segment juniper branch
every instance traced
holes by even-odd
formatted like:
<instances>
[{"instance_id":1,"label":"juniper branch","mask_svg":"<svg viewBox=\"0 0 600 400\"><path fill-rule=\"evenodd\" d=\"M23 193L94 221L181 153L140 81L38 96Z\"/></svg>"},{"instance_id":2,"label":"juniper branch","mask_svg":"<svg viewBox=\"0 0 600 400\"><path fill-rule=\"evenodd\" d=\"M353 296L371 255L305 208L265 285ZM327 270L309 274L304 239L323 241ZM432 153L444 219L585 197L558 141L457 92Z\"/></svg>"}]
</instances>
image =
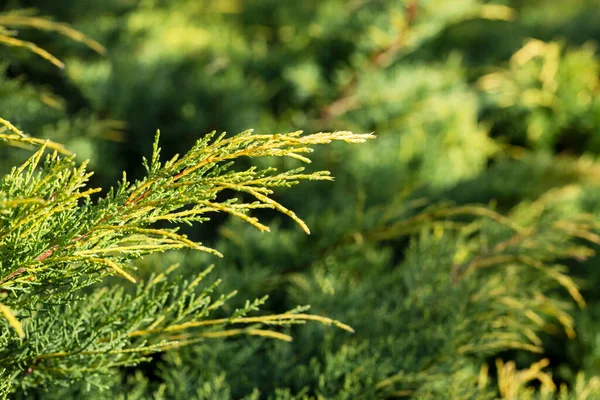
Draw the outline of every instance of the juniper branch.
<instances>
[{"instance_id":1,"label":"juniper branch","mask_svg":"<svg viewBox=\"0 0 600 400\"><path fill-rule=\"evenodd\" d=\"M143 159L148 175L141 180L129 181L125 174L117 186L96 200L91 199L100 189L86 187L92 173L86 170L86 163L77 164L73 155L62 155L47 142L25 162L0 180L0 289L6 294L1 305L1 324L10 324L19 337L4 337L8 342L0 348L0 365L13 373L31 375L34 380L99 373L119 365L130 365L143 361L148 354L212 339L243 335L259 336L289 341L290 336L261 326L284 325L316 321L351 331L350 327L331 319L308 314L301 308L277 315L247 316L266 301L266 297L249 303L226 318L209 318L210 314L221 307L234 293L213 299L208 296L219 282L200 288L208 269L190 282L168 279L177 266L136 285L136 295L129 295L122 287L94 290L93 298L81 297L81 290L111 275L119 275L135 283L133 260L153 253L185 248L221 255L215 250L193 241L178 232L177 226L156 228L152 225L158 221L190 224L208 220L210 213L223 212L241 219L262 231L269 228L250 214L252 210L267 208L280 211L294 220L308 233L307 225L294 213L270 197L275 188L292 186L303 180L332 180L327 171L304 173L302 168L279 172L274 168L234 170L234 161L241 157L290 157L306 162L313 145L339 141L359 143L372 138L370 134L359 135L348 132L320 133L304 136L299 132L271 135L254 135L249 131L230 138L212 133L199 140L188 153L161 163L158 133L150 160ZM1 120L11 140L38 145L39 141L28 137L7 121ZM248 193L256 199L248 202L236 199L216 200L223 191ZM15 353L9 342L23 339L21 352Z\"/></svg>"},{"instance_id":2,"label":"juniper branch","mask_svg":"<svg viewBox=\"0 0 600 400\"><path fill-rule=\"evenodd\" d=\"M76 166L73 156L62 157L56 152L48 156L40 170L44 147L0 182L0 204L2 208L0 219L0 247L3 253L15 255L8 267L3 268L1 280L3 289L11 290L25 286L43 287L46 283L99 274L107 270L136 281L126 270L128 261L151 253L180 248L190 248L222 256L217 251L191 241L177 232L177 228L163 229L149 229L152 223L162 220L178 223L204 222L209 212L225 212L241 218L262 230L269 229L248 213L255 208L272 208L290 216L308 233L308 229L302 220L291 211L271 198L272 188L292 186L300 180L330 180L328 173L324 171L301 175L302 168L278 173L272 168L258 170L253 167L243 171L230 170L232 160L240 157L281 156L308 159L301 155L312 151L311 145L328 143L334 140L356 143L369 139L372 135L356 135L348 132L324 133L302 136L299 132L275 135L252 135L250 131L227 139L213 133L202 139L183 157L175 157L163 164L159 160L158 134L150 162L143 160L149 176L141 180L129 183L125 175L117 187L95 203L89 197L100 190L84 188L91 173L86 172L86 163ZM255 202L245 203L233 198L220 203L215 203L216 195L227 189L248 193L256 198ZM11 276L16 270L24 271Z\"/></svg>"}]
</instances>

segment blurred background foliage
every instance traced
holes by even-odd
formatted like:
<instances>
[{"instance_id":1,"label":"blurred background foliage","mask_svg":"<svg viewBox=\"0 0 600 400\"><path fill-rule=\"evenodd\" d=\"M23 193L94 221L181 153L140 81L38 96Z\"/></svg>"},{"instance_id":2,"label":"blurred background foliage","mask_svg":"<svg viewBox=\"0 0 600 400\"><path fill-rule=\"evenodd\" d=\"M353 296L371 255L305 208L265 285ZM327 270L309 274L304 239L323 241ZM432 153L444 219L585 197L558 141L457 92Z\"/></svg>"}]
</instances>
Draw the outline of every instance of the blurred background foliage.
<instances>
[{"instance_id":1,"label":"blurred background foliage","mask_svg":"<svg viewBox=\"0 0 600 400\"><path fill-rule=\"evenodd\" d=\"M249 339L212 343L156 357L151 363L106 376L105 392L82 383L29 395L62 398L93 394L100 398L341 398L539 398L600 398L600 270L593 252L600 242L597 230L600 219L600 61L597 46L600 40L600 7L597 0L303 0L88 0L66 1L9 0L0 2L2 12L48 16L84 32L108 48L106 56L47 32L19 29L20 36L36 42L66 63L61 71L30 52L0 47L0 114L28 133L61 142L92 164L94 184L110 188L124 170L134 176L141 174L141 156L148 155L155 130L160 128L165 158L187 150L199 136L213 130L236 133L251 127L260 132L351 130L376 133L379 139L356 148L330 146L315 153L314 163L337 177L332 185L313 183L279 195L278 199L308 222L313 234L307 236L288 221L265 212L273 231L265 235L235 221L219 218L187 232L226 254L224 261L200 255L168 254L139 262L140 277L178 261L191 271L216 262L216 273L225 280L222 290L239 289L240 298L271 296L265 307L274 312L309 303L313 312L341 320L356 328L353 335L309 325L293 329L293 344ZM1 168L7 169L28 152L0 147Z\"/></svg>"}]
</instances>

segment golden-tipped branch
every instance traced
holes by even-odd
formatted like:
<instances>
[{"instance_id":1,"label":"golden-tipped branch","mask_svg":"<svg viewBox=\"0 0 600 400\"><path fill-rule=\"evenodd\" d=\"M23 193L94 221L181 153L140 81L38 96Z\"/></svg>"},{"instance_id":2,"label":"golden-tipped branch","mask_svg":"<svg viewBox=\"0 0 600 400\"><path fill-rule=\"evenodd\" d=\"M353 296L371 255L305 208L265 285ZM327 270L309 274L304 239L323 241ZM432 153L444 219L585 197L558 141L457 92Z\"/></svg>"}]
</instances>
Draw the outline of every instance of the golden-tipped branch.
<instances>
[{"instance_id":1,"label":"golden-tipped branch","mask_svg":"<svg viewBox=\"0 0 600 400\"><path fill-rule=\"evenodd\" d=\"M13 194L0 194L0 210L13 216L8 224L0 228L0 249L14 250L30 242L44 244L40 237L50 238L29 260L6 272L0 279L4 288L25 282L29 278L51 271L68 277L79 269L105 271L122 276L132 282L137 281L129 271L129 260L152 253L185 248L207 252L222 257L219 252L187 238L177 232L177 228L152 229L151 225L159 221L190 224L207 220L208 213L223 212L241 219L263 231L269 231L267 226L249 214L252 210L270 208L291 217L306 233L310 232L306 224L292 211L271 197L275 188L292 186L303 180L333 180L327 171L304 173L302 167L278 173L273 167L260 170L254 167L241 171L231 170L232 162L241 157L290 157L309 162L305 155L313 151L312 145L329 143L336 140L351 143L360 143L374 137L370 134L353 134L349 132L320 133L303 136L301 132L271 135L253 135L251 130L226 139L224 134L216 137L214 132L199 140L189 152L181 157L176 156L161 164L157 135L150 163L144 160L149 175L142 180L131 183L124 177L118 188L96 204L90 203L90 197L100 189L84 189L91 174L85 171L85 163L77 168L72 156L62 158L57 152L69 153L56 144L28 137L9 122L0 118L0 122L9 133L0 133L0 138L9 141L43 146L30 159L3 180L11 187L27 188ZM232 198L216 201L217 195L225 191L251 195L255 200L247 202ZM68 239L52 240L55 231L60 229L59 225L71 227ZM43 168L39 171L46 148L55 149L54 154L48 155ZM17 268L23 272L12 275Z\"/></svg>"}]
</instances>

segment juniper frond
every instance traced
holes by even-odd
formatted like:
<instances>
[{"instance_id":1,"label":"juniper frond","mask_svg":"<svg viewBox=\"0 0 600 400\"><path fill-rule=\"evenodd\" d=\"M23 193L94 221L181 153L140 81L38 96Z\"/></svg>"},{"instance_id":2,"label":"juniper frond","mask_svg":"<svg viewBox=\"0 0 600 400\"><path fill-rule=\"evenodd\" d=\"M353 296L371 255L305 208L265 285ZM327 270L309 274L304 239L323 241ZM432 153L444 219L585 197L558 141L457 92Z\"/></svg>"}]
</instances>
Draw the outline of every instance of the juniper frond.
<instances>
[{"instance_id":1,"label":"juniper frond","mask_svg":"<svg viewBox=\"0 0 600 400\"><path fill-rule=\"evenodd\" d=\"M50 376L69 379L139 362L148 354L211 339L243 334L290 340L289 335L262 327L315 321L353 331L348 326L328 318L307 314L304 307L278 315L250 316L267 298L251 302L228 317L209 318L210 314L223 305L229 296L213 299L208 296L215 285L199 286L207 271L189 283L171 279L175 267L137 285L135 295L118 286L97 289L82 297L82 290L110 275L118 275L136 283L131 260L153 253L186 248L222 255L215 250L193 241L178 232L177 228L153 227L157 221L188 224L206 221L210 213L224 212L239 218L265 232L269 228L249 213L255 209L270 208L288 215L308 233L307 225L290 210L270 197L274 188L292 186L303 180L332 180L326 171L304 173L302 168L279 172L275 168L235 170L231 166L239 157L290 157L310 162L304 154L311 153L313 145L339 141L359 143L374 137L369 134L358 135L348 132L320 133L302 136L300 132L271 135L255 135L248 131L230 138L212 133L199 140L188 153L161 163L158 133L150 160L144 160L147 177L131 182L124 173L119 185L97 200L90 198L101 189L86 187L91 173L86 170L86 162L78 166L73 155L62 156L46 143L25 162L0 180L0 285L4 294L1 304L4 325L9 324L18 335L4 335L0 364L11 375L32 375L23 382L42 381ZM8 122L1 120L13 140L37 144ZM256 200L245 202L232 197L224 201L216 196L226 191L250 194Z\"/></svg>"},{"instance_id":2,"label":"juniper frond","mask_svg":"<svg viewBox=\"0 0 600 400\"><path fill-rule=\"evenodd\" d=\"M202 139L182 158L175 157L163 164L159 160L158 134L150 163L144 161L149 175L140 181L129 182L125 175L117 187L95 203L89 197L100 190L84 188L91 173L86 172L85 165L76 166L73 156L62 157L56 152L47 156L39 169L44 153L43 147L20 167L16 168L0 182L0 204L2 208L0 219L0 244L3 254L12 255L11 265L5 266L0 281L5 288L28 286L34 289L58 278L71 280L111 271L131 280L136 281L126 270L128 261L151 253L173 249L188 248L220 254L177 233L177 228L167 229L150 228L151 224L164 220L177 223L204 222L210 212L225 212L241 218L262 230L269 229L248 213L253 209L270 207L290 216L308 233L308 228L294 213L269 197L273 187L291 186L302 180L330 180L328 173L323 171L303 175L299 169L277 173L273 168L258 170L253 167L245 171L230 171L231 161L240 157L283 156L306 159L302 154L313 150L308 146L338 140L354 143L370 139L372 135L357 135L346 132L328 133L300 136L299 132L280 135L256 135L246 132L228 139L222 135L213 140L214 133ZM227 189L251 194L257 201L241 203L234 198L219 202L215 201L217 195ZM53 293L44 288L44 298Z\"/></svg>"},{"instance_id":3,"label":"juniper frond","mask_svg":"<svg viewBox=\"0 0 600 400\"><path fill-rule=\"evenodd\" d=\"M245 317L248 313L255 311L265 302L266 298L247 303L245 307L234 312L232 318L208 319L210 315L218 310L234 293L213 299L209 296L220 281L207 285L200 285L212 268L206 270L189 282L175 277L178 265L174 265L166 271L136 286L135 292L131 293L121 286L99 288L90 295L65 307L56 307L29 313L30 321L26 326L26 340L22 341L5 336L0 358L4 367L19 374L26 371L21 384L24 390L34 382L43 383L49 378L58 381L108 373L112 368L142 362L152 353L173 349L209 340L241 335L259 336L291 342L291 336L266 327L314 320L327 324L334 323L340 327L349 330L345 325L321 317L293 312L272 316Z\"/></svg>"}]
</instances>

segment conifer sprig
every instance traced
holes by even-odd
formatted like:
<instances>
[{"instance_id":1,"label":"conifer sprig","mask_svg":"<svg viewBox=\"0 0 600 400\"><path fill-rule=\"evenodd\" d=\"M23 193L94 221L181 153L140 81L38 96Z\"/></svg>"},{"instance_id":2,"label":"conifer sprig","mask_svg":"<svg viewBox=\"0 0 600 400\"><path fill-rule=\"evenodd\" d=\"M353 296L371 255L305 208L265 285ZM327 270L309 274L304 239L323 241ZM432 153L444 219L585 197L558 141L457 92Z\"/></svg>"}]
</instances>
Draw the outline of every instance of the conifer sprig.
<instances>
[{"instance_id":1,"label":"conifer sprig","mask_svg":"<svg viewBox=\"0 0 600 400\"><path fill-rule=\"evenodd\" d=\"M283 314L251 317L246 316L266 302L267 296L256 300L233 312L230 318L208 319L210 315L218 310L235 292L212 299L211 294L220 281L202 287L203 282L212 267L198 274L195 279L188 281L175 276L179 266L173 265L165 271L137 285L134 293L118 285L98 289L85 298L71 303L69 307L59 307L38 311L26 326L26 340L19 342L18 354L10 345L16 340L8 338L7 345L0 348L0 358L3 367L16 371L24 377L24 388L33 382L42 383L49 379L55 381L81 376L106 373L115 367L143 362L150 354L173 349L213 339L220 339L241 335L257 336L286 341L292 341L291 336L271 329L275 325L286 325L311 321L318 321L327 325L333 324L343 329L353 331L349 327L331 319L303 313L307 308L301 307ZM226 328L234 323L238 327Z\"/></svg>"},{"instance_id":2,"label":"conifer sprig","mask_svg":"<svg viewBox=\"0 0 600 400\"><path fill-rule=\"evenodd\" d=\"M326 143L336 140L355 143L370 139L371 135L356 135L348 132L328 133L301 136L299 132L277 135L252 135L250 131L228 139L222 135L214 140L214 132L202 139L183 157L176 156L163 164L159 160L158 134L150 162L144 161L148 174L146 178L132 183L124 176L117 189L113 189L96 203L90 202L90 196L100 190L84 188L91 173L86 172L86 163L77 167L72 156L63 158L56 152L47 156L42 168L37 170L44 153L44 147L0 182L0 204L3 208L0 220L0 245L4 253L17 255L11 268L4 268L0 281L3 287L18 285L38 286L49 280L83 277L109 270L135 282L134 278L126 271L128 260L148 254L172 249L189 248L221 255L216 251L196 243L177 233L177 229L150 229L151 224L163 220L178 223L203 222L209 212L227 212L263 230L269 229L248 213L251 209L272 208L290 216L308 233L308 227L292 212L268 196L273 193L271 188L291 186L302 180L331 180L326 171L303 174L301 168L280 173L271 167L260 171L253 167L244 171L230 171L231 161L240 157L285 156L310 161L302 154L312 151L311 145ZM234 198L219 202L214 201L218 194L227 189L250 194L257 200L249 203L239 202Z\"/></svg>"},{"instance_id":3,"label":"conifer sprig","mask_svg":"<svg viewBox=\"0 0 600 400\"><path fill-rule=\"evenodd\" d=\"M374 137L369 134L358 135L348 132L320 133L304 136L299 132L271 135L253 135L251 130L230 138L212 133L199 140L188 153L161 163L158 133L150 160L142 160L148 173L145 178L131 182L124 173L119 185L97 200L91 198L101 190L87 187L91 172L86 171L86 163L78 164L74 155L60 155L55 146L28 137L7 121L2 120L11 140L42 146L27 161L0 180L0 288L5 295L2 299L0 324L11 326L16 335L3 335L4 345L0 344L0 366L11 375L22 373L28 382L67 378L105 372L115 366L136 364L149 354L212 339L243 334L290 341L292 337L262 326L284 325L315 321L352 331L349 326L328 318L307 314L306 307L275 315L251 316L267 298L256 300L226 317L209 318L232 294L211 299L210 294L218 282L202 287L201 283L209 269L190 282L172 279L175 266L145 282L137 282L134 295L121 286L95 289L82 297L82 290L110 275L118 275L134 282L131 260L153 253L185 248L203 251L221 256L219 252L189 239L174 228L152 226L159 221L190 224L207 220L209 213L226 212L264 231L269 228L248 213L255 209L270 208L288 215L308 233L307 225L290 210L270 197L274 188L292 186L303 180L332 180L327 171L304 173L302 168L279 172L274 168L234 170L234 161L241 157L290 157L306 162L313 145L341 141L358 144ZM246 202L230 197L223 201L223 193L241 192L253 196L254 200Z\"/></svg>"}]
</instances>

